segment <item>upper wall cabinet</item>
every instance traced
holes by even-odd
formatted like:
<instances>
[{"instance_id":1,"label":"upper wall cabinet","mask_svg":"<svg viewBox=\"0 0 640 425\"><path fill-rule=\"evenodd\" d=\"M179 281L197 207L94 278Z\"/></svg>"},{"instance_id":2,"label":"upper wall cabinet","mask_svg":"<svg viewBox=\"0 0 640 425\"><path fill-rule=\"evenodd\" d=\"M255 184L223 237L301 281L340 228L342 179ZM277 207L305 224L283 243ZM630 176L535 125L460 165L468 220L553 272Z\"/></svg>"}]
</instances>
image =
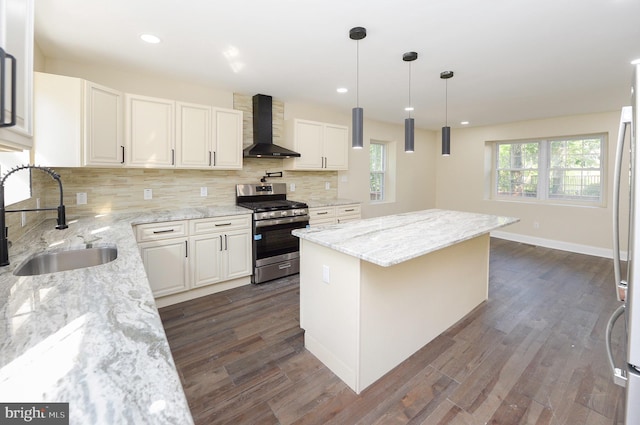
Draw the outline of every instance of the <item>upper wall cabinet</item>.
<instances>
[{"instance_id":1,"label":"upper wall cabinet","mask_svg":"<svg viewBox=\"0 0 640 425\"><path fill-rule=\"evenodd\" d=\"M175 135L174 131L175 115L175 102L171 100L150 97L130 94L125 94L126 110L125 127L126 151L126 164L130 166L139 167L160 168L175 167L176 162L175 153Z\"/></svg>"},{"instance_id":2,"label":"upper wall cabinet","mask_svg":"<svg viewBox=\"0 0 640 425\"><path fill-rule=\"evenodd\" d=\"M242 169L242 111L214 108L208 106L177 102L176 139L177 167L181 168L214 169Z\"/></svg>"},{"instance_id":3,"label":"upper wall cabinet","mask_svg":"<svg viewBox=\"0 0 640 425\"><path fill-rule=\"evenodd\" d=\"M291 170L324 170L331 171L348 169L348 127L339 125L298 119L286 121L286 138L285 142L289 148L301 154L299 158L285 160L285 168Z\"/></svg>"},{"instance_id":4,"label":"upper wall cabinet","mask_svg":"<svg viewBox=\"0 0 640 425\"><path fill-rule=\"evenodd\" d=\"M38 165L64 167L95 166L119 167L124 163L124 149L122 125L123 93L82 79L52 74L34 73L35 92L34 99L35 124L34 129L35 160Z\"/></svg>"},{"instance_id":5,"label":"upper wall cabinet","mask_svg":"<svg viewBox=\"0 0 640 425\"><path fill-rule=\"evenodd\" d=\"M4 97L4 109L0 115L0 150L17 150L28 149L32 147L33 73L33 32L34 0L0 0L0 58L4 63L6 72L5 77L0 83L0 96ZM12 70L15 65L15 74Z\"/></svg>"}]
</instances>

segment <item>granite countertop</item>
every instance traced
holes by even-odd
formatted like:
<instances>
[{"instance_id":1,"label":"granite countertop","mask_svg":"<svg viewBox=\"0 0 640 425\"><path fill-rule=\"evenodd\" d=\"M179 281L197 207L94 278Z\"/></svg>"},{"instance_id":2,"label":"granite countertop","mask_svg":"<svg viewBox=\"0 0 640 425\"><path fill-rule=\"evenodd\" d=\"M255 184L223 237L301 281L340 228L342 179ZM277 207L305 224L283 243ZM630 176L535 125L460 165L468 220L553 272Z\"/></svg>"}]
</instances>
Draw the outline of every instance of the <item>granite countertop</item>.
<instances>
[{"instance_id":1,"label":"granite countertop","mask_svg":"<svg viewBox=\"0 0 640 425\"><path fill-rule=\"evenodd\" d=\"M12 244L9 250L10 265L0 269L0 402L69 402L70 424L193 424L191 415L142 263L132 228L132 224L244 214L252 212L235 206L150 212L111 214L92 217L68 218L69 229L55 230L55 219L46 221ZM118 259L104 265L31 277L15 277L12 272L23 260L33 253L49 249L72 247L86 243L115 243L118 249Z\"/></svg>"},{"instance_id":2,"label":"granite countertop","mask_svg":"<svg viewBox=\"0 0 640 425\"><path fill-rule=\"evenodd\" d=\"M384 267L388 267L432 252L481 235L519 221L517 218L446 210L433 209L360 220L354 222L293 230L295 236Z\"/></svg>"},{"instance_id":3,"label":"granite countertop","mask_svg":"<svg viewBox=\"0 0 640 425\"><path fill-rule=\"evenodd\" d=\"M305 200L309 208L318 208L325 207L346 205L355 204L360 204L361 202L343 198L339 198L335 199L321 200L317 199ZM295 198L291 194L290 197Z\"/></svg>"}]
</instances>

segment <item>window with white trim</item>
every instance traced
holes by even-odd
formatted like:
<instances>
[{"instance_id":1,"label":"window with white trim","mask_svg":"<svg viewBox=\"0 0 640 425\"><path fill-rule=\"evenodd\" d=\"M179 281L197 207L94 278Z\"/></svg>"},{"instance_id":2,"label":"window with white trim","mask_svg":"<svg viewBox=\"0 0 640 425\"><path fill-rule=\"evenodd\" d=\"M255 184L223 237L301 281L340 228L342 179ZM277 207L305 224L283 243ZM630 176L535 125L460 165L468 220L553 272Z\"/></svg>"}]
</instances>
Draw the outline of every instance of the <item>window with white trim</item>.
<instances>
[{"instance_id":1,"label":"window with white trim","mask_svg":"<svg viewBox=\"0 0 640 425\"><path fill-rule=\"evenodd\" d=\"M494 195L495 199L554 201L579 204L601 204L603 199L605 137L603 133L583 136L554 138L524 141L494 142Z\"/></svg>"},{"instance_id":2,"label":"window with white trim","mask_svg":"<svg viewBox=\"0 0 640 425\"><path fill-rule=\"evenodd\" d=\"M6 206L31 198L31 170L22 170L9 176L6 182L4 195ZM30 154L28 150L17 152L0 152L0 176L4 176L10 170L17 166L30 163Z\"/></svg>"},{"instance_id":3,"label":"window with white trim","mask_svg":"<svg viewBox=\"0 0 640 425\"><path fill-rule=\"evenodd\" d=\"M370 201L385 201L385 174L387 166L387 147L385 143L371 141L369 148L370 154Z\"/></svg>"}]
</instances>

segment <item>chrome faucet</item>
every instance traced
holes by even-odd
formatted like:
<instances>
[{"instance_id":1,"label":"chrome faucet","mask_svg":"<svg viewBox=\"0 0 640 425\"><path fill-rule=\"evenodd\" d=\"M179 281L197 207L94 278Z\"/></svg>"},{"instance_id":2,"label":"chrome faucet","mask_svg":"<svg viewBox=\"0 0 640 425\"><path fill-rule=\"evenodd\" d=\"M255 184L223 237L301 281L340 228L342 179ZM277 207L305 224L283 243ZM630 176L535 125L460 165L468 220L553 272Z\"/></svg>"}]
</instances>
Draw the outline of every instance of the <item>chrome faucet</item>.
<instances>
[{"instance_id":1,"label":"chrome faucet","mask_svg":"<svg viewBox=\"0 0 640 425\"><path fill-rule=\"evenodd\" d=\"M8 250L8 228L6 225L5 214L11 212L20 212L43 211L56 210L58 214L56 229L64 229L69 227L66 223L65 208L63 201L63 189L59 174L49 168L35 165L20 165L7 172L0 180L0 266L4 266L9 265ZM8 210L5 208L4 189L5 180L12 174L23 169L37 169L49 174L52 178L58 182L60 195L60 203L58 207L54 208L44 208L26 209Z\"/></svg>"}]
</instances>

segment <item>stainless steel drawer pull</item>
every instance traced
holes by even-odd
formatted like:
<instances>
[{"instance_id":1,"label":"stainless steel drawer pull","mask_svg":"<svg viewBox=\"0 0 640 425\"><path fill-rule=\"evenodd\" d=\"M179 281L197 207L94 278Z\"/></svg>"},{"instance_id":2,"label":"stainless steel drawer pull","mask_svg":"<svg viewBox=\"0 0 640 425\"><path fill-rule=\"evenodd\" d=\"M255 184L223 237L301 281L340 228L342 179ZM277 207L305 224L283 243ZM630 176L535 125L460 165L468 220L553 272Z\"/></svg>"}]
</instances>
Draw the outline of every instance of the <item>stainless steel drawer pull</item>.
<instances>
[{"instance_id":1,"label":"stainless steel drawer pull","mask_svg":"<svg viewBox=\"0 0 640 425\"><path fill-rule=\"evenodd\" d=\"M327 212L320 212L316 213L316 215L325 215L329 213Z\"/></svg>"},{"instance_id":2,"label":"stainless steel drawer pull","mask_svg":"<svg viewBox=\"0 0 640 425\"><path fill-rule=\"evenodd\" d=\"M282 264L277 267L281 270L284 269L289 268L291 267L291 263L284 263L286 264Z\"/></svg>"},{"instance_id":3,"label":"stainless steel drawer pull","mask_svg":"<svg viewBox=\"0 0 640 425\"><path fill-rule=\"evenodd\" d=\"M352 208L350 209L345 209L344 212L351 212L356 210Z\"/></svg>"},{"instance_id":4,"label":"stainless steel drawer pull","mask_svg":"<svg viewBox=\"0 0 640 425\"><path fill-rule=\"evenodd\" d=\"M158 234L174 232L176 230L174 229L166 229L168 230L163 230L153 231L154 234Z\"/></svg>"},{"instance_id":5,"label":"stainless steel drawer pull","mask_svg":"<svg viewBox=\"0 0 640 425\"><path fill-rule=\"evenodd\" d=\"M233 223L221 223L219 224L215 224L215 228L216 227L228 226L232 224Z\"/></svg>"}]
</instances>

